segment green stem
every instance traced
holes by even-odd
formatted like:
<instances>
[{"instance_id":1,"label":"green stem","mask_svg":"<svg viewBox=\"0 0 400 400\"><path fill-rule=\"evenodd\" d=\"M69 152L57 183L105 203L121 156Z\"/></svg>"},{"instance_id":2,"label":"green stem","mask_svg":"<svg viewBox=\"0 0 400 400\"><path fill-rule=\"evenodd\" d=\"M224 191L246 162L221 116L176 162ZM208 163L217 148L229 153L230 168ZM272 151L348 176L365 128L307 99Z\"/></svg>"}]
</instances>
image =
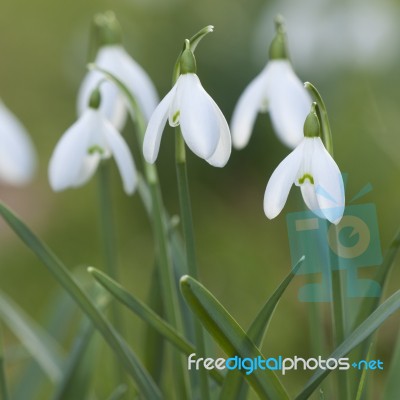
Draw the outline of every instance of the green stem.
<instances>
[{"instance_id":1,"label":"green stem","mask_svg":"<svg viewBox=\"0 0 400 400\"><path fill-rule=\"evenodd\" d=\"M110 175L109 163L106 161L101 161L98 170L98 182L100 209L100 221L102 240L102 244L104 259L104 267L107 274L116 280L118 279L117 268L117 254L115 238L114 220L112 210L112 204L110 188ZM115 302L111 302L110 306L111 310L111 319L116 330L121 334L122 332L122 319ZM117 368L117 375L118 383L120 383L124 374L122 367L118 363Z\"/></svg>"},{"instance_id":2,"label":"green stem","mask_svg":"<svg viewBox=\"0 0 400 400\"><path fill-rule=\"evenodd\" d=\"M345 308L343 294L342 275L340 269L335 270L333 269L334 259L331 265L332 297L332 308L333 322L334 348L336 348L343 342L346 337L346 331ZM338 387L340 399L346 400L351 398L350 393L350 388L348 380L348 373L344 371L338 371L337 375L338 377ZM335 226L331 226L335 231L333 247L338 248L336 243L337 237L337 231Z\"/></svg>"},{"instance_id":3,"label":"green stem","mask_svg":"<svg viewBox=\"0 0 400 400\"><path fill-rule=\"evenodd\" d=\"M155 165L146 163L142 157L143 166L147 183L149 187L152 201L153 229L158 253L157 264L159 269L158 274L160 283L166 319L169 323L180 331L182 330L182 323L179 311L179 305L176 287L174 280L174 272L169 247L165 213L162 196L157 170ZM183 360L182 356L174 350L173 360L174 364L174 377L176 377L176 396L180 399L189 399L188 390L189 385L187 372L184 371ZM140 110L134 100L135 110L135 122L138 144L142 147L146 125Z\"/></svg>"},{"instance_id":4,"label":"green stem","mask_svg":"<svg viewBox=\"0 0 400 400\"><path fill-rule=\"evenodd\" d=\"M197 266L194 234L190 195L187 172L185 145L179 126L176 129L176 164L179 198L183 230L184 235L187 265L189 275L197 280ZM195 318L194 322L195 340L196 347L200 357L205 357L205 342L203 329L199 321ZM204 369L200 369L199 372L201 399L208 400L209 396L208 375Z\"/></svg>"},{"instance_id":5,"label":"green stem","mask_svg":"<svg viewBox=\"0 0 400 400\"><path fill-rule=\"evenodd\" d=\"M314 100L318 104L317 110L317 114L319 119L321 123L322 136L322 140L328 152L333 156L333 143L331 130L328 115L325 104L321 96L316 88L310 82L306 82L304 85L306 89L310 92Z\"/></svg>"},{"instance_id":6,"label":"green stem","mask_svg":"<svg viewBox=\"0 0 400 400\"><path fill-rule=\"evenodd\" d=\"M4 364L5 364L3 346L2 335L1 324L0 326L0 400L8 400L9 398L6 379L5 373L5 369Z\"/></svg>"}]
</instances>

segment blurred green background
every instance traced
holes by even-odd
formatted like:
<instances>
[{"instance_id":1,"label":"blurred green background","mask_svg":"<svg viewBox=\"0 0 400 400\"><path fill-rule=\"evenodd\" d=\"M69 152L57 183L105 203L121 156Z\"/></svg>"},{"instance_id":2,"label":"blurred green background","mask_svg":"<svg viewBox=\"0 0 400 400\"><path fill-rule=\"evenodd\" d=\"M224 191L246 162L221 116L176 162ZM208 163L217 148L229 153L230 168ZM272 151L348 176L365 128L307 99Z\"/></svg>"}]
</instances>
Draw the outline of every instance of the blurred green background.
<instances>
[{"instance_id":1,"label":"blurred green background","mask_svg":"<svg viewBox=\"0 0 400 400\"><path fill-rule=\"evenodd\" d=\"M229 120L238 97L249 82L266 63L268 46L273 34L273 17L278 10L289 15L287 27L294 65L301 79L310 81L318 87L327 105L334 136L335 158L342 171L350 174L346 193L348 200L369 182L374 190L357 203L375 203L377 208L382 247L386 248L399 225L400 173L400 144L399 113L400 95L398 29L393 22L400 11L396 2L326 1L317 9L316 2L269 2L258 0L205 0L196 2L181 0L127 0L71 2L55 0L3 0L0 15L0 95L4 102L23 122L31 134L39 152L40 166L35 182L22 190L0 185L0 198L20 215L70 268L103 265L98 219L97 179L82 188L55 194L50 189L47 178L47 165L52 151L60 136L76 119L76 96L87 62L90 21L95 12L114 10L123 28L125 49L148 71L162 98L169 89L173 65L184 39L208 24L215 24L215 31L202 42L197 51L198 73L205 88L215 100ZM234 151L227 166L220 170L189 154L189 171L201 280L221 301L243 326L247 327L259 308L290 269L291 262L287 234L285 213L302 210L299 189L293 189L283 213L273 221L266 220L262 207L264 190L271 173L288 151L278 140L272 131L268 115L259 116L249 145L242 152ZM140 297L146 299L154 260L151 230L138 196L128 197L123 193L119 175L113 166L113 196L119 255L121 282ZM37 320L41 320L57 286L49 274L0 220L0 287ZM304 278L298 277L283 298L269 331L264 348L266 354L311 357L307 305L298 301L297 294ZM173 131L168 127L162 143L158 162L165 201L171 213L179 213L173 154ZM399 315L386 322L378 335L377 356L389 365L397 334ZM135 349L140 352L143 325L127 315L132 321L129 331ZM295 372L284 378L292 393L296 392L310 374ZM396 264L387 293L398 290L400 275ZM378 392L386 377L385 372L376 372L374 391ZM9 331L6 336L7 345L17 342ZM129 124L123 134L128 138L133 134ZM356 12L366 4L372 7L363 13ZM330 330L327 317L324 330L328 336ZM367 274L375 268L366 268ZM360 14L366 18L358 21Z\"/></svg>"}]
</instances>

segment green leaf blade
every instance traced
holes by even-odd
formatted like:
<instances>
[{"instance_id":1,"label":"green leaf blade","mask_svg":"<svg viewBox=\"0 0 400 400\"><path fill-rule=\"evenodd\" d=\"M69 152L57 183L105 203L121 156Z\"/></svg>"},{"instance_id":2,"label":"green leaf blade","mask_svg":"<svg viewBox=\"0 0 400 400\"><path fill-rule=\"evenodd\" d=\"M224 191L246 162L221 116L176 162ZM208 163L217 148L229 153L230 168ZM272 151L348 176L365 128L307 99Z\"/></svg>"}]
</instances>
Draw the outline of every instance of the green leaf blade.
<instances>
[{"instance_id":1,"label":"green leaf blade","mask_svg":"<svg viewBox=\"0 0 400 400\"><path fill-rule=\"evenodd\" d=\"M362 323L354 330L330 356L329 358L334 358L338 359L346 355L366 339L379 328L382 323L400 308L400 290L396 292L383 303ZM295 400L304 400L308 398L331 371L329 369L325 370L318 370L312 377Z\"/></svg>"},{"instance_id":2,"label":"green leaf blade","mask_svg":"<svg viewBox=\"0 0 400 400\"><path fill-rule=\"evenodd\" d=\"M186 275L181 278L181 290L184 297L189 306L215 340L229 357L237 355L242 358L252 358L263 357L257 348L239 325L227 311L209 291L196 280ZM275 374L269 370L261 371L257 368L253 373L245 376L249 382L261 399L270 399L274 400L289 399L288 395Z\"/></svg>"},{"instance_id":3,"label":"green leaf blade","mask_svg":"<svg viewBox=\"0 0 400 400\"><path fill-rule=\"evenodd\" d=\"M92 322L114 352L130 375L137 384L144 396L156 400L161 400L162 396L160 391L150 376L145 370L135 355L126 344L118 335L108 322L82 290L76 283L67 269L57 258L46 245L42 243L24 223L18 218L6 207L0 202L0 214L8 224L27 246L31 249L68 293Z\"/></svg>"}]
</instances>

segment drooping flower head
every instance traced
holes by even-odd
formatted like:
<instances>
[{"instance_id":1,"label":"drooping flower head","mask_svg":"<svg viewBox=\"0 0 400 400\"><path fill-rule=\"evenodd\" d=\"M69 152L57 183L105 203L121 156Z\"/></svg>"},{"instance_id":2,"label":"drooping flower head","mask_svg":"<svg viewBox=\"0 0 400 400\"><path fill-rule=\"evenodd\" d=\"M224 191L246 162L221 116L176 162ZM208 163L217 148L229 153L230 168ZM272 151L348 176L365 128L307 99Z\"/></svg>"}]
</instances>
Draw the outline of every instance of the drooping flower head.
<instances>
[{"instance_id":1,"label":"drooping flower head","mask_svg":"<svg viewBox=\"0 0 400 400\"><path fill-rule=\"evenodd\" d=\"M267 217L273 220L281 211L285 204L291 188L293 184L300 187L303 199L308 208L319 217L326 219L335 224L339 223L343 215L345 202L345 198L343 180L339 169L332 157L325 148L320 137L320 125L314 104L304 124L304 138L300 143L278 166L273 173L267 185L264 198L264 210Z\"/></svg>"},{"instance_id":2,"label":"drooping flower head","mask_svg":"<svg viewBox=\"0 0 400 400\"><path fill-rule=\"evenodd\" d=\"M127 194L132 194L136 188L137 180L135 165L128 146L120 134L107 118L101 113L101 98L100 89L96 88L91 95L89 105L79 118L63 135L57 144L49 163L49 178L51 187L55 192L84 185L94 174L100 162L113 156L114 157L122 179L124 189Z\"/></svg>"},{"instance_id":3,"label":"drooping flower head","mask_svg":"<svg viewBox=\"0 0 400 400\"><path fill-rule=\"evenodd\" d=\"M25 128L0 100L0 181L15 186L19 186L28 183L32 178L36 168L36 154L31 140Z\"/></svg>"},{"instance_id":4,"label":"drooping flower head","mask_svg":"<svg viewBox=\"0 0 400 400\"><path fill-rule=\"evenodd\" d=\"M98 38L100 43L100 47L95 58L94 63L99 67L112 74L122 82L131 92L134 96L146 120L149 119L159 100L156 90L150 78L140 65L132 59L122 46L122 36L120 27L113 12L107 12L107 13L96 15L94 21ZM128 109L123 95L114 83L108 81L101 85L102 104L100 110L105 117L114 125L117 130L121 130L125 123ZM86 110L89 99L92 92L98 85L104 76L100 71L92 70L88 72L81 85L78 96L78 114L82 115Z\"/></svg>"},{"instance_id":5,"label":"drooping flower head","mask_svg":"<svg viewBox=\"0 0 400 400\"><path fill-rule=\"evenodd\" d=\"M229 127L220 109L213 100L203 88L196 73L196 62L188 40L186 40L185 47L180 60L180 75L172 89L160 103L154 112L149 122L145 135L143 147L144 156L147 162L154 163L158 155L162 135L167 119L170 126L174 127L179 125L184 139L188 147L198 156L204 159L210 164L217 167L223 167L228 161L231 151L231 139Z\"/></svg>"},{"instance_id":6,"label":"drooping flower head","mask_svg":"<svg viewBox=\"0 0 400 400\"><path fill-rule=\"evenodd\" d=\"M246 146L251 135L258 112L269 112L273 127L280 140L290 148L296 147L302 139L302 128L311 106L312 100L299 79L294 72L288 56L286 35L281 17L276 19L276 35L271 44L269 54L270 60L261 72L247 87L239 99L233 113L231 124L233 144L236 148L240 149Z\"/></svg>"}]
</instances>

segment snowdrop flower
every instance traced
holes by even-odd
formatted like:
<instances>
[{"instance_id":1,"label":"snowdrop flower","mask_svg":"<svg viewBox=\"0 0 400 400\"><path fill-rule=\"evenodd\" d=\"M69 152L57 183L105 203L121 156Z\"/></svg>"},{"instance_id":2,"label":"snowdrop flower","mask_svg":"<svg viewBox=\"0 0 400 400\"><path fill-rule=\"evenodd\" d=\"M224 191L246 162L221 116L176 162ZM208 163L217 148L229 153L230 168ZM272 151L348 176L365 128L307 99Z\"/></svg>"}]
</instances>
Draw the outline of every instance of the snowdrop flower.
<instances>
[{"instance_id":1,"label":"snowdrop flower","mask_svg":"<svg viewBox=\"0 0 400 400\"><path fill-rule=\"evenodd\" d=\"M89 105L80 118L66 131L57 144L49 164L49 180L53 191L60 191L70 188L82 186L92 177L101 161L109 158L114 157L122 179L124 189L127 194L132 194L136 188L137 178L134 162L128 146L120 134L110 122L105 118L100 110L101 97L100 92L97 88L92 94Z\"/></svg>"},{"instance_id":2,"label":"snowdrop flower","mask_svg":"<svg viewBox=\"0 0 400 400\"><path fill-rule=\"evenodd\" d=\"M203 88L196 73L196 62L193 54L189 47L188 39L185 43L186 47L182 54L180 64L180 75L175 85L160 103L154 112L149 122L145 135L143 149L144 157L148 163L154 163L158 154L162 135L167 119L172 127L180 125L183 137L188 147L198 156L204 159L213 166L222 167L227 163L231 152L231 139L229 127L220 109Z\"/></svg>"},{"instance_id":3,"label":"snowdrop flower","mask_svg":"<svg viewBox=\"0 0 400 400\"><path fill-rule=\"evenodd\" d=\"M246 146L249 140L258 112L269 112L273 127L280 140L290 148L296 147L302 139L302 128L311 106L312 100L294 71L288 58L286 42L286 36L283 26L282 21L277 19L277 33L270 47L270 60L262 71L247 87L239 99L233 113L231 125L233 143L236 148L240 149Z\"/></svg>"},{"instance_id":4,"label":"snowdrop flower","mask_svg":"<svg viewBox=\"0 0 400 400\"><path fill-rule=\"evenodd\" d=\"M0 181L4 182L11 185L18 186L28 183L31 179L34 173L36 166L36 156L33 145L24 127L0 100Z\"/></svg>"},{"instance_id":5,"label":"snowdrop flower","mask_svg":"<svg viewBox=\"0 0 400 400\"><path fill-rule=\"evenodd\" d=\"M121 45L121 34L119 25L112 11L95 17L95 23L99 30L99 34L101 37L102 44L95 58L94 64L112 74L116 77L131 91L143 113L144 117L148 120L158 103L159 99L155 88L150 78L140 65L134 61ZM125 125L128 109L124 96L119 90L114 83L108 81L101 85L102 104L100 110L109 120L113 124L117 130L121 130ZM100 81L104 80L104 76L100 71L92 70L88 72L81 85L78 96L78 114L82 115L85 111L92 91L98 86Z\"/></svg>"},{"instance_id":6,"label":"snowdrop flower","mask_svg":"<svg viewBox=\"0 0 400 400\"><path fill-rule=\"evenodd\" d=\"M293 184L300 187L304 201L309 209L315 213L318 217L326 219L335 224L339 223L343 215L345 201L343 180L339 168L322 143L320 136L320 127L314 103L304 125L304 137L300 144L280 163L273 173L267 185L264 198L264 210L267 217L272 220L281 212L286 202L290 190Z\"/></svg>"}]
</instances>

